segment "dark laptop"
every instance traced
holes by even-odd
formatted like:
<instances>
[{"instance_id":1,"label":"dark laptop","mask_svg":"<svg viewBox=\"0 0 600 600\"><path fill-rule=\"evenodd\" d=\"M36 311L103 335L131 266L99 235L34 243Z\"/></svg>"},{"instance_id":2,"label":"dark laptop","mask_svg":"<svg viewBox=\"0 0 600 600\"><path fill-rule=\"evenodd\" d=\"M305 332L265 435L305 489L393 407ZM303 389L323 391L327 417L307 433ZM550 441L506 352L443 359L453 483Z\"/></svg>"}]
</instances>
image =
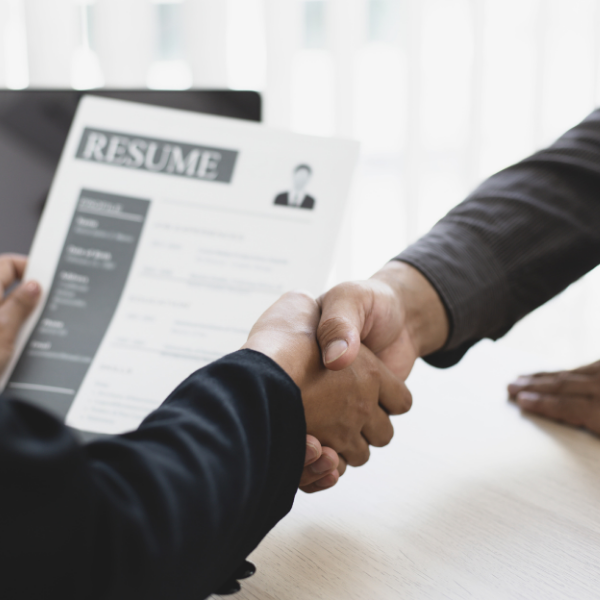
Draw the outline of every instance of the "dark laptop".
<instances>
[{"instance_id":1,"label":"dark laptop","mask_svg":"<svg viewBox=\"0 0 600 600\"><path fill-rule=\"evenodd\" d=\"M196 90L176 91L124 90L97 90L84 92L72 90L0 90L0 253L9 252L28 253L72 121L80 98L85 94L90 94L203 113L255 121L261 121L261 97L257 92Z\"/></svg>"}]
</instances>

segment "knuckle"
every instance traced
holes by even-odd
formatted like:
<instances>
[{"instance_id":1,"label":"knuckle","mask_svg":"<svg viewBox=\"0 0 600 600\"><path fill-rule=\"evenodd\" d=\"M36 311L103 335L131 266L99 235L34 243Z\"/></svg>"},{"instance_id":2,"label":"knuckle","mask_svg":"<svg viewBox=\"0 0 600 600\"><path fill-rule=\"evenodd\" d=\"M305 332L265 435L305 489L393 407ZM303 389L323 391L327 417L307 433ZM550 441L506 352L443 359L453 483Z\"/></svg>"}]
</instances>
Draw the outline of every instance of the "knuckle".
<instances>
[{"instance_id":1,"label":"knuckle","mask_svg":"<svg viewBox=\"0 0 600 600\"><path fill-rule=\"evenodd\" d=\"M371 400L364 396L361 396L357 403L356 407L358 415L360 416L362 421L370 417L377 405L376 399Z\"/></svg>"},{"instance_id":2,"label":"knuckle","mask_svg":"<svg viewBox=\"0 0 600 600\"><path fill-rule=\"evenodd\" d=\"M559 393L562 392L570 380L570 374L564 371L559 373L554 381L549 381L548 386L550 389L554 388L558 394Z\"/></svg>"},{"instance_id":3,"label":"knuckle","mask_svg":"<svg viewBox=\"0 0 600 600\"><path fill-rule=\"evenodd\" d=\"M367 463L370 457L370 451L369 446L361 436L355 436L352 437L352 441L347 445L343 454L347 462L347 464L353 467L358 467Z\"/></svg>"},{"instance_id":4,"label":"knuckle","mask_svg":"<svg viewBox=\"0 0 600 600\"><path fill-rule=\"evenodd\" d=\"M391 443L395 433L394 428L390 421L388 421L388 424L385 433L383 446L385 446Z\"/></svg>"},{"instance_id":5,"label":"knuckle","mask_svg":"<svg viewBox=\"0 0 600 600\"><path fill-rule=\"evenodd\" d=\"M354 466L359 467L365 465L369 460L370 456L370 452L367 447L367 450L358 454L357 455Z\"/></svg>"},{"instance_id":6,"label":"knuckle","mask_svg":"<svg viewBox=\"0 0 600 600\"><path fill-rule=\"evenodd\" d=\"M352 441L355 435L353 427L346 423L338 423L334 436L325 442L327 446L335 450L336 452L341 453L343 449L352 448Z\"/></svg>"},{"instance_id":7,"label":"knuckle","mask_svg":"<svg viewBox=\"0 0 600 600\"><path fill-rule=\"evenodd\" d=\"M382 371L378 362L374 355L367 353L368 359L369 360L365 360L362 368L369 384L370 385L379 385L382 377Z\"/></svg>"},{"instance_id":8,"label":"knuckle","mask_svg":"<svg viewBox=\"0 0 600 600\"><path fill-rule=\"evenodd\" d=\"M393 398L393 401L389 402L390 406L389 413L393 415L399 415L407 413L412 407L413 401L412 394L408 389L400 387L396 392Z\"/></svg>"},{"instance_id":9,"label":"knuckle","mask_svg":"<svg viewBox=\"0 0 600 600\"><path fill-rule=\"evenodd\" d=\"M394 435L393 427L391 431L387 430L379 434L372 440L369 441L373 447L382 448L386 446L391 442Z\"/></svg>"},{"instance_id":10,"label":"knuckle","mask_svg":"<svg viewBox=\"0 0 600 600\"><path fill-rule=\"evenodd\" d=\"M361 351L357 360L357 364L354 371L354 375L361 388L363 395L370 395L374 393L378 394L381 388L382 374L380 369L374 360L365 357L365 355L362 351L363 347L361 347Z\"/></svg>"},{"instance_id":11,"label":"knuckle","mask_svg":"<svg viewBox=\"0 0 600 600\"><path fill-rule=\"evenodd\" d=\"M394 385L387 394L382 395L382 405L389 414L394 415L400 415L406 413L411 409L413 402L412 394L408 388L402 382L395 378L394 381Z\"/></svg>"},{"instance_id":12,"label":"knuckle","mask_svg":"<svg viewBox=\"0 0 600 600\"><path fill-rule=\"evenodd\" d=\"M354 431L349 426L341 433L339 443L339 448L348 448L352 446L352 441L355 435Z\"/></svg>"}]
</instances>

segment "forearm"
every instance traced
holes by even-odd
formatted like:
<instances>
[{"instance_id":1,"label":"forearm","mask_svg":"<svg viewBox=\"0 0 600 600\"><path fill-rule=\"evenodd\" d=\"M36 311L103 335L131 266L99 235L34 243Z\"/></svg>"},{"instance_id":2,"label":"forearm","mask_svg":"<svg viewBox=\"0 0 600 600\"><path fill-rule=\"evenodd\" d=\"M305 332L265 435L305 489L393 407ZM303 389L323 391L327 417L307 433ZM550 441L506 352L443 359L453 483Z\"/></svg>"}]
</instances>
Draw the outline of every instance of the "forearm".
<instances>
[{"instance_id":1,"label":"forearm","mask_svg":"<svg viewBox=\"0 0 600 600\"><path fill-rule=\"evenodd\" d=\"M443 347L448 337L449 326L447 313L439 295L427 278L409 264L399 261L391 261L371 277L389 285L403 306L408 332L415 344L418 355L422 357L432 353Z\"/></svg>"},{"instance_id":2,"label":"forearm","mask_svg":"<svg viewBox=\"0 0 600 600\"><path fill-rule=\"evenodd\" d=\"M424 237L399 255L398 259L407 262L423 273L441 298L449 317L449 335L443 351L427 358L437 366L448 366L458 361L469 347L484 337L496 339L503 335L521 318L563 290L570 284L600 263L600 112L597 111L549 148L487 180L464 202L453 210Z\"/></svg>"},{"instance_id":3,"label":"forearm","mask_svg":"<svg viewBox=\"0 0 600 600\"><path fill-rule=\"evenodd\" d=\"M63 598L130 597L161 598L204 598L223 582L272 527L290 509L299 482L304 458L305 426L299 390L279 368L263 355L247 351L225 358L193 375L134 433L79 447L64 427L30 408L4 408L0 426L17 432L14 436L5 435L1 444L3 481L8 484L0 499L1 551L6 569L18 582L27 569L45 571L43 596L55 589ZM36 581L31 579L21 582L21 597L34 596ZM29 510L23 511L21 488L30 486ZM32 420L42 424L39 432L31 427ZM22 455L29 444L30 456Z\"/></svg>"}]
</instances>

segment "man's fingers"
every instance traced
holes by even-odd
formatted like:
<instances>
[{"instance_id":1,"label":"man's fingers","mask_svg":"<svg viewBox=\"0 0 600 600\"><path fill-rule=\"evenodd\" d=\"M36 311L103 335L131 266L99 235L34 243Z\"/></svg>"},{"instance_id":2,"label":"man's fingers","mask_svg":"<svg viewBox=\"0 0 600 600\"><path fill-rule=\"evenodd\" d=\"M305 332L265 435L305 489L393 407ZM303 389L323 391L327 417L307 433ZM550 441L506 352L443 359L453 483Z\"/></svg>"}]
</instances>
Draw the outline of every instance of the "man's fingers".
<instances>
[{"instance_id":1,"label":"man's fingers","mask_svg":"<svg viewBox=\"0 0 600 600\"><path fill-rule=\"evenodd\" d=\"M586 397L570 396L560 396L548 394L540 394L526 391L518 393L516 401L523 410L555 420L567 423L574 426L585 427L596 434L600 434L600 404Z\"/></svg>"},{"instance_id":2,"label":"man's fingers","mask_svg":"<svg viewBox=\"0 0 600 600\"><path fill-rule=\"evenodd\" d=\"M302 488L320 480L337 470L339 459L337 453L330 448L326 447L322 449L322 453L319 459L315 462L309 465L304 468L300 482L300 487Z\"/></svg>"},{"instance_id":3,"label":"man's fingers","mask_svg":"<svg viewBox=\"0 0 600 600\"><path fill-rule=\"evenodd\" d=\"M600 390L600 381L592 376L585 374L569 372L562 372L555 375L542 375L538 377L521 377L515 382L509 385L509 394L513 397L523 391L527 391L534 392L539 394L592 396L597 395Z\"/></svg>"},{"instance_id":4,"label":"man's fingers","mask_svg":"<svg viewBox=\"0 0 600 600\"><path fill-rule=\"evenodd\" d=\"M13 344L21 327L24 323L35 307L39 299L41 290L39 285L35 282L28 282L17 287L6 299L0 307L0 343L3 347L10 346Z\"/></svg>"},{"instance_id":5,"label":"man's fingers","mask_svg":"<svg viewBox=\"0 0 600 600\"><path fill-rule=\"evenodd\" d=\"M312 483L304 485L300 484L300 490L306 493L313 493L326 490L336 485L339 479L345 472L347 468L347 463L343 456L339 455L339 463L336 470L317 480ZM327 447L325 450L329 450Z\"/></svg>"},{"instance_id":6,"label":"man's fingers","mask_svg":"<svg viewBox=\"0 0 600 600\"><path fill-rule=\"evenodd\" d=\"M334 472L313 483L304 486L300 485L300 490L304 492L309 494L318 492L323 491L332 487L337 483L339 479L339 475L337 471Z\"/></svg>"},{"instance_id":7,"label":"man's fingers","mask_svg":"<svg viewBox=\"0 0 600 600\"><path fill-rule=\"evenodd\" d=\"M307 435L306 442L305 467L314 463L321 457L322 453L322 448L320 443L318 439L311 435Z\"/></svg>"},{"instance_id":8,"label":"man's fingers","mask_svg":"<svg viewBox=\"0 0 600 600\"><path fill-rule=\"evenodd\" d=\"M392 424L388 415L382 408L377 407L368 422L364 427L362 431L362 434L366 440L371 446L378 447L383 447L389 444L393 437L394 431Z\"/></svg>"},{"instance_id":9,"label":"man's fingers","mask_svg":"<svg viewBox=\"0 0 600 600\"><path fill-rule=\"evenodd\" d=\"M348 465L355 467L364 465L370 459L370 452L369 445L366 440L362 435L358 435L352 441L348 446L349 447L343 449L343 455Z\"/></svg>"},{"instance_id":10,"label":"man's fingers","mask_svg":"<svg viewBox=\"0 0 600 600\"><path fill-rule=\"evenodd\" d=\"M15 282L22 279L27 263L27 257L14 254L5 254L0 256L0 301L2 300L7 289Z\"/></svg>"},{"instance_id":11,"label":"man's fingers","mask_svg":"<svg viewBox=\"0 0 600 600\"><path fill-rule=\"evenodd\" d=\"M361 343L361 334L365 321L365 306L367 302L365 289L358 284L346 283L335 287L318 299L322 312L320 321L317 331L317 337L322 352L324 365L331 370L341 370L353 363L359 352Z\"/></svg>"},{"instance_id":12,"label":"man's fingers","mask_svg":"<svg viewBox=\"0 0 600 600\"><path fill-rule=\"evenodd\" d=\"M403 414L409 411L412 405L412 396L406 385L402 382L382 363L378 361L381 375L380 380L379 404L391 415L398 415Z\"/></svg>"}]
</instances>

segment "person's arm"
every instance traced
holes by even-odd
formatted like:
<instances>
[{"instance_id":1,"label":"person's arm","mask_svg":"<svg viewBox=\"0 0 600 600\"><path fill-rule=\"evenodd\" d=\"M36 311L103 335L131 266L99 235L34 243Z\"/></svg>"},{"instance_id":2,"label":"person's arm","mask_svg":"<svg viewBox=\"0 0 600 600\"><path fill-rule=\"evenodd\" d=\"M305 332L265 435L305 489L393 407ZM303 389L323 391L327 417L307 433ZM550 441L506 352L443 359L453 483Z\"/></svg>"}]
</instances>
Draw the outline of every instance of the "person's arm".
<instances>
[{"instance_id":1,"label":"person's arm","mask_svg":"<svg viewBox=\"0 0 600 600\"><path fill-rule=\"evenodd\" d=\"M315 301L303 294L287 294L264 314L252 330L244 350L224 358L191 375L135 432L82 446L64 425L34 406L14 400L0 398L0 558L3 576L0 582L0 595L12 598L60 597L65 599L126 598L169 599L204 598L230 580L249 553L292 506L304 466L306 430L340 453L344 464L361 465L369 458L368 443L379 446L389 443L393 433L388 415L404 413L410 406L410 394L365 347L361 352L355 369L332 374L322 366L315 333L319 312Z\"/></svg>"},{"instance_id":2,"label":"person's arm","mask_svg":"<svg viewBox=\"0 0 600 600\"><path fill-rule=\"evenodd\" d=\"M450 330L444 349L426 358L432 364L443 367L455 364L473 344L483 338L499 339L520 319L556 295L600 263L600 110L597 110L548 148L488 179L468 199L451 211L426 235L398 256L398 260L408 263L423 273L438 293L448 313Z\"/></svg>"},{"instance_id":3,"label":"person's arm","mask_svg":"<svg viewBox=\"0 0 600 600\"><path fill-rule=\"evenodd\" d=\"M35 281L31 281L17 285L23 277L27 264L27 257L15 254L0 254L0 375L5 370L12 356L16 339L20 329L35 307L39 299L41 291L39 284ZM338 455L330 448L322 447L319 441L313 436L307 435L306 446L305 466L300 483L300 489L306 492L322 491L331 487L336 484L345 467L339 465ZM5 293L15 286L11 293Z\"/></svg>"},{"instance_id":4,"label":"person's arm","mask_svg":"<svg viewBox=\"0 0 600 600\"><path fill-rule=\"evenodd\" d=\"M227 579L279 519L290 510L299 483L305 455L305 423L300 390L274 361L250 349L226 357L193 374L133 433L81 446L66 427L35 407L13 400L0 400L0 560L2 564L1 596L9 598L142 598L197 599L210 595Z\"/></svg>"},{"instance_id":5,"label":"person's arm","mask_svg":"<svg viewBox=\"0 0 600 600\"><path fill-rule=\"evenodd\" d=\"M326 366L336 371L352 364L362 341L403 380L419 356L438 367L448 367L458 362L470 347L484 337L496 339L502 336L521 318L557 294L600 263L600 113L599 109L548 148L488 179L468 198L445 217L427 234L366 281L345 283L335 287L320 298L323 313L318 334Z\"/></svg>"}]
</instances>

